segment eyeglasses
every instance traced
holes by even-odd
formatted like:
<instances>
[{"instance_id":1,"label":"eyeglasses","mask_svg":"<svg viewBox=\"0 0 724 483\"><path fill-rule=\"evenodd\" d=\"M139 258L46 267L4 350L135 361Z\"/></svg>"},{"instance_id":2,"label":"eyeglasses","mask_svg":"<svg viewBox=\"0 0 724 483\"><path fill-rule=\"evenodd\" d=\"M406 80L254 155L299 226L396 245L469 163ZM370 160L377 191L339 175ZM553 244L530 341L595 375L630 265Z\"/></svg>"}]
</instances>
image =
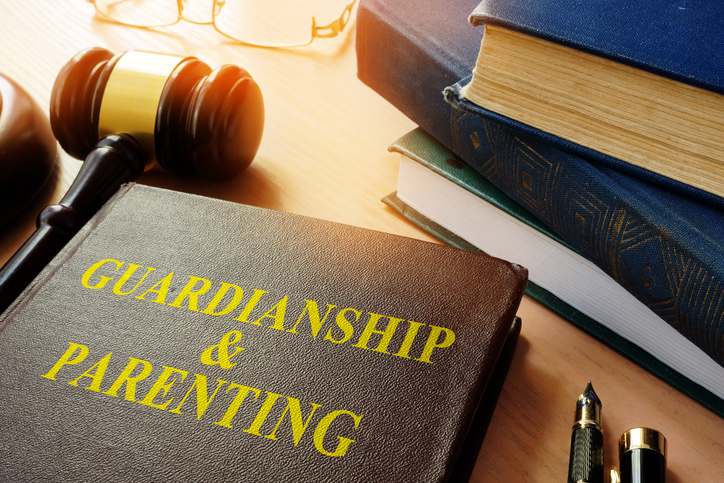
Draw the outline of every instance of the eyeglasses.
<instances>
[{"instance_id":1,"label":"eyeglasses","mask_svg":"<svg viewBox=\"0 0 724 483\"><path fill-rule=\"evenodd\" d=\"M183 11L186 0L87 0L93 2L97 12L107 19L125 25L139 27L161 27L176 24L182 19L197 24L212 24L219 33L236 41L257 46L283 48L308 45L316 38L329 38L337 36L343 30L350 19L355 0L345 7L340 17L328 25L318 26L311 12L310 0L213 0L212 22L200 22L184 17Z\"/></svg>"}]
</instances>

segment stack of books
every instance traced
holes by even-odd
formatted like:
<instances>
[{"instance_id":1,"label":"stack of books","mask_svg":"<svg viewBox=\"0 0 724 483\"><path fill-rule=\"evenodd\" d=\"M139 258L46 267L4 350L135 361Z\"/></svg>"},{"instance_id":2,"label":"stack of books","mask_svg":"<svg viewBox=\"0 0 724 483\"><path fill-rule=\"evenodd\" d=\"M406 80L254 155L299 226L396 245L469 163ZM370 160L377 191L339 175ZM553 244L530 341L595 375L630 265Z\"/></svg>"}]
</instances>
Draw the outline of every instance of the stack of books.
<instances>
[{"instance_id":1,"label":"stack of books","mask_svg":"<svg viewBox=\"0 0 724 483\"><path fill-rule=\"evenodd\" d=\"M724 20L699 9L684 9L647 0L623 7L607 2L563 8L554 1L458 1L426 0L424 6L397 0L362 0L358 13L357 53L359 78L416 122L428 134L424 151L409 149L407 136L391 147L404 155L399 191L404 191L402 210L430 228L429 219L485 251L494 252L491 244L474 238L474 231L485 232L491 216L461 211L462 201L436 216L435 201L480 197L471 183L457 182L449 168L431 169L431 146L449 150L448 160L461 159L479 179L491 183L538 227L530 228L541 235L534 252L499 255L527 264L532 281L564 302L566 310L556 310L716 412L724 416L724 219L722 191L724 112L724 64L711 47L723 33ZM562 253L571 261L557 272L522 259L551 257L550 252ZM449 181L456 198L430 195ZM514 237L508 228L496 235L507 246ZM593 280L606 286L606 291L594 288ZM431 172L433 184L422 187ZM508 213L503 218L521 219Z\"/></svg>"}]
</instances>

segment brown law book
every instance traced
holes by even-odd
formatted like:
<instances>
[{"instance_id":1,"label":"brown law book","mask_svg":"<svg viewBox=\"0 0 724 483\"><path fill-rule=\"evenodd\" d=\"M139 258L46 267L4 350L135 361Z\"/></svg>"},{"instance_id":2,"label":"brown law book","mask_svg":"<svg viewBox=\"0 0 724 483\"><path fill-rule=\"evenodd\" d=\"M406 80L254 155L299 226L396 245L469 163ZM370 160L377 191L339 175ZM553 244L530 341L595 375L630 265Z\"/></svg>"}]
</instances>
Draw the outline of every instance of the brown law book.
<instances>
[{"instance_id":1,"label":"brown law book","mask_svg":"<svg viewBox=\"0 0 724 483\"><path fill-rule=\"evenodd\" d=\"M0 480L187 481L450 481L468 475L513 353L521 323L515 314L527 280L527 271L518 265L471 252L295 215L139 185L128 185L92 219L0 318Z\"/></svg>"}]
</instances>

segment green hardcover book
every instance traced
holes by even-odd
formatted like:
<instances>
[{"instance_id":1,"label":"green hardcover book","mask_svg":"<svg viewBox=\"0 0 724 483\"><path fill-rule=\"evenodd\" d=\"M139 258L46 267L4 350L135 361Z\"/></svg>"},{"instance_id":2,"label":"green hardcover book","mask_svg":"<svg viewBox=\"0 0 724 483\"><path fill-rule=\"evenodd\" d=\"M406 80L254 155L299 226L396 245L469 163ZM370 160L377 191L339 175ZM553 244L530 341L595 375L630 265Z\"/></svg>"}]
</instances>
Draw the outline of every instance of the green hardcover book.
<instances>
[{"instance_id":1,"label":"green hardcover book","mask_svg":"<svg viewBox=\"0 0 724 483\"><path fill-rule=\"evenodd\" d=\"M497 257L516 260L530 269L530 281L527 291L530 296L707 407L724 417L724 369L706 354L675 330L596 266L581 256L529 213L424 131L418 128L393 143L389 150L401 153L400 175L397 193L386 197L385 201L414 223L443 241L460 248L481 251Z\"/></svg>"},{"instance_id":2,"label":"green hardcover book","mask_svg":"<svg viewBox=\"0 0 724 483\"><path fill-rule=\"evenodd\" d=\"M521 266L480 254L315 219L139 185L127 185L105 206L0 317L0 481L456 481L470 472L512 356L520 327L516 313L528 276Z\"/></svg>"}]
</instances>

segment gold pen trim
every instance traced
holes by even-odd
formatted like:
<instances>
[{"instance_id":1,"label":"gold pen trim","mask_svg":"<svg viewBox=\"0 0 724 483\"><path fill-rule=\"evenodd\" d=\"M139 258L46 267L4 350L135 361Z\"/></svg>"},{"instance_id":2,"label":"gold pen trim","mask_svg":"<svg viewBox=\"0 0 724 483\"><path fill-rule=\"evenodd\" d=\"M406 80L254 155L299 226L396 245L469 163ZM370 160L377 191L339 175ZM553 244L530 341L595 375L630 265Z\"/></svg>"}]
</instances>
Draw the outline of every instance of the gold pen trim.
<instances>
[{"instance_id":1,"label":"gold pen trim","mask_svg":"<svg viewBox=\"0 0 724 483\"><path fill-rule=\"evenodd\" d=\"M623 454L628 451L636 449L651 449L660 453L666 458L667 456L667 449L666 440L663 434L656 430L648 428L633 428L623 433L619 440L619 454Z\"/></svg>"},{"instance_id":2,"label":"gold pen trim","mask_svg":"<svg viewBox=\"0 0 724 483\"><path fill-rule=\"evenodd\" d=\"M582 428L594 428L602 431L602 425L598 422L594 420L579 420L581 421L576 421L572 427L573 432L574 430Z\"/></svg>"}]
</instances>

